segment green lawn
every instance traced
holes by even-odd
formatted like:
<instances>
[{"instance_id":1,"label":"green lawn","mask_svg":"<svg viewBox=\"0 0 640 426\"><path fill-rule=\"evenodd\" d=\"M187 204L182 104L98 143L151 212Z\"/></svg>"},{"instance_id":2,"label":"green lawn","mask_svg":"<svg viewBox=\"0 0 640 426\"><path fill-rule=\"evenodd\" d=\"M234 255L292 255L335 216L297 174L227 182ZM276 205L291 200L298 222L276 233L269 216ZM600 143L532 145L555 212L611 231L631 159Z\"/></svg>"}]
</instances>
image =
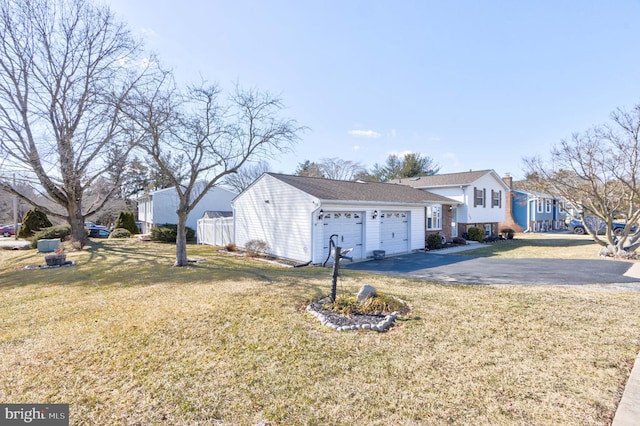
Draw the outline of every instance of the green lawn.
<instances>
[{"instance_id":1,"label":"green lawn","mask_svg":"<svg viewBox=\"0 0 640 426\"><path fill-rule=\"evenodd\" d=\"M0 401L16 403L27 402L71 403L71 424L253 425L265 419L272 425L323 424L354 425L468 424L493 425L530 424L605 425L611 421L640 345L640 294L610 292L587 288L446 285L343 271L338 292L354 292L365 282L408 301L414 309L388 332L336 332L322 326L304 310L305 303L330 292L331 270L320 268L286 268L257 260L222 254L210 246L189 246L189 255L205 260L184 268L171 268L174 247L152 243L104 240L67 255L78 263L74 267L29 271L21 268L42 263L43 256L32 251L0 251Z\"/></svg>"}]
</instances>

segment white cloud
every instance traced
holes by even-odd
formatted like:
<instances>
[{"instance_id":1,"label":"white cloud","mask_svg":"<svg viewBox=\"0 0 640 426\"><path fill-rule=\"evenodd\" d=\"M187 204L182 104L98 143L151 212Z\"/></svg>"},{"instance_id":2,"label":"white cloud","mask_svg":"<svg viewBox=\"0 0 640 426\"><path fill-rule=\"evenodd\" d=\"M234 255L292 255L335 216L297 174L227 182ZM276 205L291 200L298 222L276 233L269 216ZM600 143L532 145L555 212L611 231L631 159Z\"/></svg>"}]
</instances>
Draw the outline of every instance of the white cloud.
<instances>
[{"instance_id":1,"label":"white cloud","mask_svg":"<svg viewBox=\"0 0 640 426\"><path fill-rule=\"evenodd\" d=\"M371 130L352 130L348 131L349 135L357 137L375 138L379 138L381 136L378 132Z\"/></svg>"},{"instance_id":2,"label":"white cloud","mask_svg":"<svg viewBox=\"0 0 640 426\"><path fill-rule=\"evenodd\" d=\"M394 138L397 136L397 130L395 129L391 129L389 133L389 137Z\"/></svg>"},{"instance_id":3,"label":"white cloud","mask_svg":"<svg viewBox=\"0 0 640 426\"><path fill-rule=\"evenodd\" d=\"M360 148L360 146L358 145L354 145L353 148L354 151L358 151Z\"/></svg>"},{"instance_id":4,"label":"white cloud","mask_svg":"<svg viewBox=\"0 0 640 426\"><path fill-rule=\"evenodd\" d=\"M446 152L441 155L441 157L445 160L451 162L454 168L456 168L460 166L460 162L456 154L452 152Z\"/></svg>"},{"instance_id":5,"label":"white cloud","mask_svg":"<svg viewBox=\"0 0 640 426\"><path fill-rule=\"evenodd\" d=\"M139 31L142 36L145 37L155 37L157 34L153 29L144 27L141 27Z\"/></svg>"}]
</instances>

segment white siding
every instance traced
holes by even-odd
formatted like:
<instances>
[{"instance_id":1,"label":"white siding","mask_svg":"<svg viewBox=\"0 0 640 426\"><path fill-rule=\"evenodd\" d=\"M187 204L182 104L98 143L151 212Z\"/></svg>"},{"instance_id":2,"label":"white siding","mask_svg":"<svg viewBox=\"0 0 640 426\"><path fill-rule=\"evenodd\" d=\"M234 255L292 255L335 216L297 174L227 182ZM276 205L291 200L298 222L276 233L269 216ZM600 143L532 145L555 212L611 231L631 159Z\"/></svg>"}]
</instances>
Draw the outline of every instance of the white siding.
<instances>
[{"instance_id":1,"label":"white siding","mask_svg":"<svg viewBox=\"0 0 640 426\"><path fill-rule=\"evenodd\" d=\"M488 173L469 185L460 187L426 188L427 191L450 198L463 203L458 209L458 223L484 223L501 222L505 220L506 188L497 181L492 174ZM474 207L474 187L480 190L485 189L486 193L485 201L486 207L480 206ZM501 208L491 207L491 190L496 191L501 191Z\"/></svg>"},{"instance_id":2,"label":"white siding","mask_svg":"<svg viewBox=\"0 0 640 426\"><path fill-rule=\"evenodd\" d=\"M255 239L265 241L269 247L269 253L275 256L305 262L312 260L312 240L311 229L312 223L317 227L318 218L313 213L320 208L318 201L313 197L268 175L262 175L255 183L236 198L233 203L235 228L235 242L239 247L244 248L248 242Z\"/></svg>"},{"instance_id":3,"label":"white siding","mask_svg":"<svg viewBox=\"0 0 640 426\"><path fill-rule=\"evenodd\" d=\"M173 224L177 224L177 211L179 204L179 200L175 188L169 188L153 192L138 201L138 219L145 224L146 229L142 232L149 232L152 225ZM213 187L194 208L188 216L186 225L195 231L197 228L197 222L203 215L205 211L231 211L231 201L237 194L222 188Z\"/></svg>"}]
</instances>

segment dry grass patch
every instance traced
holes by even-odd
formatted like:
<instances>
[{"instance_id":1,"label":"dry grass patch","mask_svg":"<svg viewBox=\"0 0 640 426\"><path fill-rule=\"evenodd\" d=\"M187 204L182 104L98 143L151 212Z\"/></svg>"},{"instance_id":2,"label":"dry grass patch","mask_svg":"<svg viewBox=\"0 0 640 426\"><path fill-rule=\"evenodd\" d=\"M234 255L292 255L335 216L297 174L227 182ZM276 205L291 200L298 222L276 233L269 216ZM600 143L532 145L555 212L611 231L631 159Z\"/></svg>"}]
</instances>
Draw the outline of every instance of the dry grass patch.
<instances>
[{"instance_id":1,"label":"dry grass patch","mask_svg":"<svg viewBox=\"0 0 640 426\"><path fill-rule=\"evenodd\" d=\"M96 244L77 256L77 267L30 272L19 269L41 255L10 252L11 259L1 254L0 291L0 400L10 402L71 402L71 424L170 424L174 425L255 424L265 419L275 424L606 424L611 420L640 344L639 294L538 287L450 286L343 271L339 293L353 293L364 283L408 301L414 310L388 333L331 331L303 311L304 304L330 292L330 270L320 268L286 269L258 261L220 255L209 247L190 247L190 256L205 257L205 263L172 269L172 246L113 241Z\"/></svg>"},{"instance_id":2,"label":"dry grass patch","mask_svg":"<svg viewBox=\"0 0 640 426\"><path fill-rule=\"evenodd\" d=\"M550 258L581 259L599 259L598 252L601 247L588 237L583 235L544 233L518 233L513 240L501 240L491 243L482 244L480 248L457 253L453 255L468 255L480 257L523 258Z\"/></svg>"}]
</instances>

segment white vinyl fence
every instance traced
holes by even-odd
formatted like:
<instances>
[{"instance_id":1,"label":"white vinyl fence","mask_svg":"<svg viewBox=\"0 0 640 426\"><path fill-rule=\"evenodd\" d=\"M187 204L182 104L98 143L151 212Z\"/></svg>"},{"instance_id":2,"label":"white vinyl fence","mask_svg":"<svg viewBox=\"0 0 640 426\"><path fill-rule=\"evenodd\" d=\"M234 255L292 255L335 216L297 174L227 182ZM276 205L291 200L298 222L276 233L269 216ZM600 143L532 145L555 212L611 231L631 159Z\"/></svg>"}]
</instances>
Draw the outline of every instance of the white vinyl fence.
<instances>
[{"instance_id":1,"label":"white vinyl fence","mask_svg":"<svg viewBox=\"0 0 640 426\"><path fill-rule=\"evenodd\" d=\"M222 218L203 218L198 220L197 225L197 243L218 246L224 246L234 242L234 230L233 217L226 217Z\"/></svg>"}]
</instances>

